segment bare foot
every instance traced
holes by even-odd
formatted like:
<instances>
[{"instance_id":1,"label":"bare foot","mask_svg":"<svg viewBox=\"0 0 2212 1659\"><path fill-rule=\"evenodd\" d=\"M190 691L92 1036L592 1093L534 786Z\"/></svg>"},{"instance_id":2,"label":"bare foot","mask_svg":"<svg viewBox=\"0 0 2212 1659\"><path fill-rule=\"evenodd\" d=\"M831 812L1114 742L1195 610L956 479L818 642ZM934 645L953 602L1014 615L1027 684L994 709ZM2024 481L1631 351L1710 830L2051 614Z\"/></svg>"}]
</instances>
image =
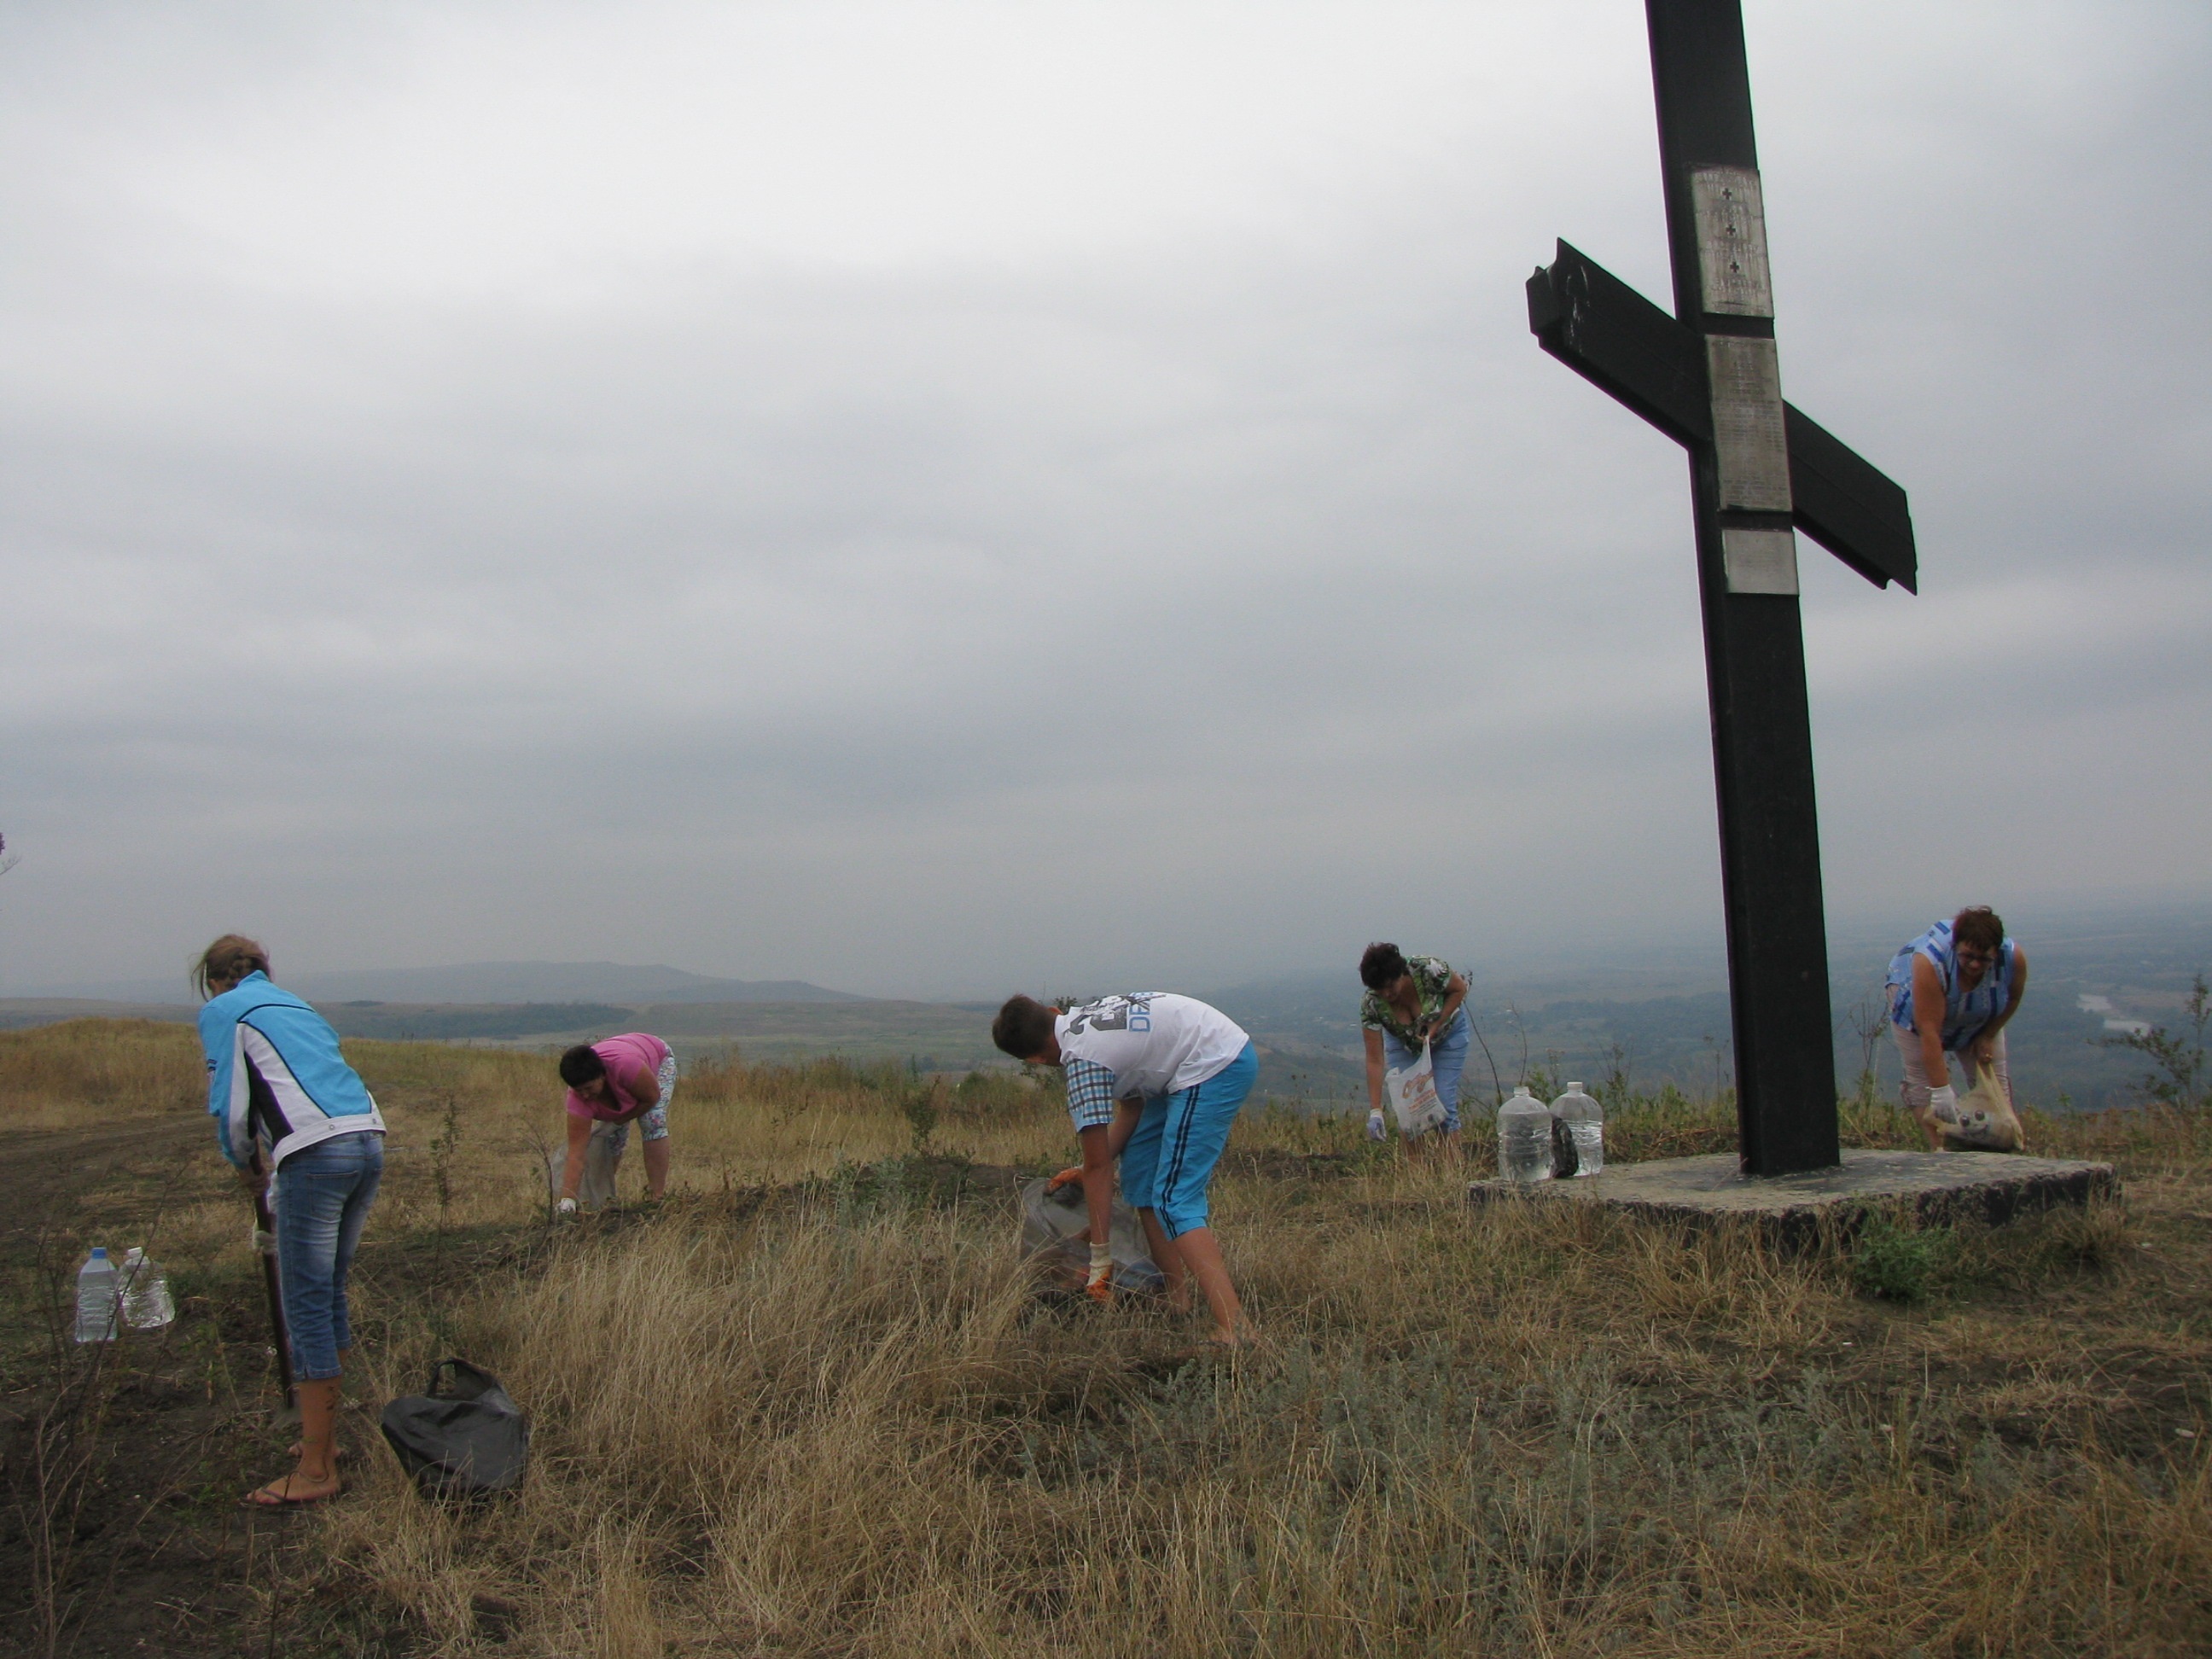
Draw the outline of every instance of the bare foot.
<instances>
[{"instance_id":1,"label":"bare foot","mask_svg":"<svg viewBox=\"0 0 2212 1659\"><path fill-rule=\"evenodd\" d=\"M343 1485L334 1471L319 1480L295 1470L246 1495L242 1502L249 1507L283 1508L304 1505L327 1500L338 1495Z\"/></svg>"}]
</instances>

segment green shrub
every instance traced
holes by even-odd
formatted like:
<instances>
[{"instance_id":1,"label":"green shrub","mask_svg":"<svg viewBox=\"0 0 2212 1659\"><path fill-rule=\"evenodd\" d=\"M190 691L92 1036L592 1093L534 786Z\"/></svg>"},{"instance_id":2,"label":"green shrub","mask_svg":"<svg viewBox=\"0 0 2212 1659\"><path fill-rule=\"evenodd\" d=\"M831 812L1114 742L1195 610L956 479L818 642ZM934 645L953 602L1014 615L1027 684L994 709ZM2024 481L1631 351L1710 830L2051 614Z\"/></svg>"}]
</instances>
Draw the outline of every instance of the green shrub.
<instances>
[{"instance_id":1,"label":"green shrub","mask_svg":"<svg viewBox=\"0 0 2212 1659\"><path fill-rule=\"evenodd\" d=\"M1900 1226L1893 1217L1877 1212L1868 1214L1850 1253L1852 1281L1863 1293L1877 1297L1908 1302L1920 1300L1948 1273L1957 1252L1957 1239L1948 1228L1916 1229Z\"/></svg>"},{"instance_id":2,"label":"green shrub","mask_svg":"<svg viewBox=\"0 0 2212 1659\"><path fill-rule=\"evenodd\" d=\"M902 1109L911 1133L913 1151L918 1156L927 1155L939 1118L937 1085L929 1085L908 1091Z\"/></svg>"}]
</instances>

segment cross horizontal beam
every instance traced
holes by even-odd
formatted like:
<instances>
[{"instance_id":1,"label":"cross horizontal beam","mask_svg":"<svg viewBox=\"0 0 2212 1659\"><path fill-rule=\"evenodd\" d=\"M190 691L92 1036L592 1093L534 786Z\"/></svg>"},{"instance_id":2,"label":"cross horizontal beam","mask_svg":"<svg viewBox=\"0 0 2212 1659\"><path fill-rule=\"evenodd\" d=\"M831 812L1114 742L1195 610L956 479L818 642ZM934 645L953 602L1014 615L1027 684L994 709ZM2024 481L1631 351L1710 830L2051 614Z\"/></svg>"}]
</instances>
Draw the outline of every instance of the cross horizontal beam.
<instances>
[{"instance_id":1,"label":"cross horizontal beam","mask_svg":"<svg viewBox=\"0 0 2212 1659\"><path fill-rule=\"evenodd\" d=\"M1561 240L1553 266L1538 269L1527 283L1530 327L1544 349L1680 444L1710 444L1714 439L1705 337ZM1905 491L1800 410L1784 404L1793 522L1878 587L1893 581L1917 592L1917 550Z\"/></svg>"}]
</instances>

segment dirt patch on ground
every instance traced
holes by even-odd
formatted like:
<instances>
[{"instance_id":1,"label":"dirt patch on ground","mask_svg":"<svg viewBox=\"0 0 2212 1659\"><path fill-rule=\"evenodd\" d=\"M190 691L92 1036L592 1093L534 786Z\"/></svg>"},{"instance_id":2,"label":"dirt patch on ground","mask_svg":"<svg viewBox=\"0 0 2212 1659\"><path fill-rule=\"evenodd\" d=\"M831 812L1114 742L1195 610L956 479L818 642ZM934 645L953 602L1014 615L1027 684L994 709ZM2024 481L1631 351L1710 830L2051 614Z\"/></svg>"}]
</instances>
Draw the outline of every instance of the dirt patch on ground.
<instances>
[{"instance_id":1,"label":"dirt patch on ground","mask_svg":"<svg viewBox=\"0 0 2212 1659\"><path fill-rule=\"evenodd\" d=\"M0 1234L14 1243L40 1224L58 1221L66 1210L84 1224L142 1220L142 1199L149 1183L158 1183L188 1161L209 1158L210 1131L204 1116L185 1121L158 1119L69 1129L0 1131Z\"/></svg>"},{"instance_id":2,"label":"dirt patch on ground","mask_svg":"<svg viewBox=\"0 0 2212 1659\"><path fill-rule=\"evenodd\" d=\"M80 1347L67 1330L73 1276L89 1245L148 1243L160 1260L161 1230L185 1214L234 1210L241 1238L249 1224L246 1199L197 1115L60 1130L0 1131L0 1255L6 1298L0 1319L0 1656L225 1656L285 1652L410 1652L422 1633L393 1622L382 1599L287 1595L287 1584L330 1582L301 1552L317 1530L307 1515L243 1509L240 1496L283 1468L291 1429L274 1415L280 1392L259 1279L249 1266L172 1271L179 1316L166 1331ZM356 1273L392 1296L434 1299L499 1273L530 1274L561 1240L664 1226L740 1223L762 1213L825 1203L861 1209L1004 1206L1010 1218L1024 1170L921 1155L852 1168L812 1182L682 1194L664 1206L619 1206L559 1231L532 1225L456 1229L444 1235L372 1227ZM351 1456L377 1455L374 1402L353 1402L340 1429Z\"/></svg>"},{"instance_id":3,"label":"dirt patch on ground","mask_svg":"<svg viewBox=\"0 0 2212 1659\"><path fill-rule=\"evenodd\" d=\"M252 1514L235 1507L239 1495L279 1465L287 1432L269 1416L276 1395L267 1326L251 1281L228 1283L206 1274L178 1276L179 1319L161 1333L132 1333L113 1345L76 1345L69 1328L74 1274L88 1243L148 1243L157 1252L164 1218L217 1200L236 1203L240 1231L249 1224L242 1194L209 1147L204 1118L164 1119L0 1133L0 1259L5 1259L4 1361L0 1361L0 1465L7 1492L0 1528L0 1652L46 1655L231 1654L266 1649L270 1596L279 1599L295 1516Z\"/></svg>"}]
</instances>

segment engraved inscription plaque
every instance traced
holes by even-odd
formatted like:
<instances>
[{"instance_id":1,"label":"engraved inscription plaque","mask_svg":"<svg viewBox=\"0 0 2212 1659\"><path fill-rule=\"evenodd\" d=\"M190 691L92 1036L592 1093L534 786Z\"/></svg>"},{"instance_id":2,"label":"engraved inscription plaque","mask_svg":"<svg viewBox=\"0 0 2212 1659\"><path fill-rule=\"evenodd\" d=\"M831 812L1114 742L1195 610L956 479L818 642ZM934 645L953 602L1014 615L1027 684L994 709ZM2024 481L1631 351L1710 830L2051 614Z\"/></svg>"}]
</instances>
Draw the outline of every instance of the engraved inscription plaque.
<instances>
[{"instance_id":1,"label":"engraved inscription plaque","mask_svg":"<svg viewBox=\"0 0 2212 1659\"><path fill-rule=\"evenodd\" d=\"M1742 167L1717 167L1695 170L1691 180L1705 311L1712 313L1768 318L1774 313L1759 179L1755 170Z\"/></svg>"},{"instance_id":2,"label":"engraved inscription plaque","mask_svg":"<svg viewBox=\"0 0 2212 1659\"><path fill-rule=\"evenodd\" d=\"M1775 342L1770 339L1711 334L1705 338L1722 508L1787 513L1792 510L1786 430Z\"/></svg>"},{"instance_id":3,"label":"engraved inscription plaque","mask_svg":"<svg viewBox=\"0 0 2212 1659\"><path fill-rule=\"evenodd\" d=\"M1800 592L1794 531L1790 529L1752 529L1729 527L1722 531L1724 574L1728 589L1732 593L1796 595Z\"/></svg>"}]
</instances>

